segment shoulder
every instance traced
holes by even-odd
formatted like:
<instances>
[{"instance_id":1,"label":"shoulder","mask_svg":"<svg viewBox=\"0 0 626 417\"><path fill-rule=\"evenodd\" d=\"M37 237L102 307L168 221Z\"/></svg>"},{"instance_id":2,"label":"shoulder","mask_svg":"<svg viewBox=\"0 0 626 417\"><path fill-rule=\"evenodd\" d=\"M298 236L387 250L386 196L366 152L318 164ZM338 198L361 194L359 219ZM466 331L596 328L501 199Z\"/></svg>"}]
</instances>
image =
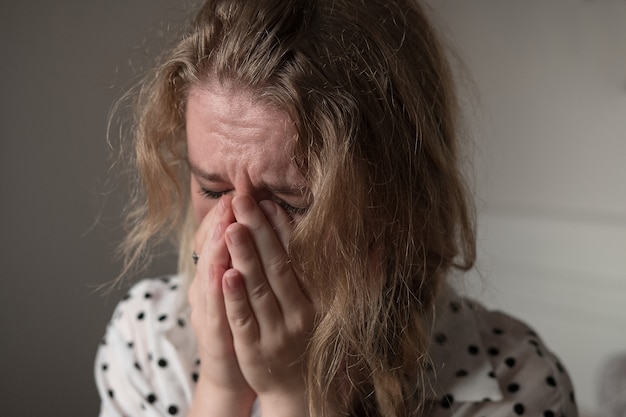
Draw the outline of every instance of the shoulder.
<instances>
[{"instance_id":1,"label":"shoulder","mask_svg":"<svg viewBox=\"0 0 626 417\"><path fill-rule=\"evenodd\" d=\"M184 412L192 396L194 382L197 378L196 345L189 321L189 309L187 304L184 280L179 275L143 280L134 285L118 304L108 325L96 357L95 370L96 381L102 403L100 416L133 415L151 409L158 415L170 415L171 411Z\"/></svg>"},{"instance_id":2,"label":"shoulder","mask_svg":"<svg viewBox=\"0 0 626 417\"><path fill-rule=\"evenodd\" d=\"M179 276L164 276L164 277L144 279L135 284L128 292L119 303L116 308L113 317L113 322L122 320L128 324L133 323L130 316L134 316L135 325L152 319L162 322L175 318L176 313L183 312L186 304L186 298L184 292L184 284L183 279Z\"/></svg>"},{"instance_id":3,"label":"shoulder","mask_svg":"<svg viewBox=\"0 0 626 417\"><path fill-rule=\"evenodd\" d=\"M431 354L436 373L435 382L437 394L432 411L432 416L479 416L518 416L526 415L550 417L555 416L575 417L577 413L573 388L566 370L558 358L531 327L522 321L499 311L490 311L477 302L460 297L452 292L442 299L436 321Z\"/></svg>"},{"instance_id":4,"label":"shoulder","mask_svg":"<svg viewBox=\"0 0 626 417\"><path fill-rule=\"evenodd\" d=\"M145 279L138 282L129 290L116 307L108 327L109 329L113 328L124 337L129 345L133 345L138 348L145 348L156 339L165 337L168 332L176 326L183 328L187 327L188 310L183 279L179 276L164 276L164 277Z\"/></svg>"}]
</instances>

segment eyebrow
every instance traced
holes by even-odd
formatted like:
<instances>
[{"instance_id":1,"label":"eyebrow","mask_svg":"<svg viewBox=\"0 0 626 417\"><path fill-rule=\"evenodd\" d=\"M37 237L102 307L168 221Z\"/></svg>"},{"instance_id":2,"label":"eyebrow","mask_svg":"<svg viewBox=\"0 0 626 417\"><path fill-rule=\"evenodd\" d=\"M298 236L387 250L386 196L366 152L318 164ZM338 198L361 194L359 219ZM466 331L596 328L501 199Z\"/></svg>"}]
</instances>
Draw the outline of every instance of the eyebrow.
<instances>
[{"instance_id":1,"label":"eyebrow","mask_svg":"<svg viewBox=\"0 0 626 417\"><path fill-rule=\"evenodd\" d=\"M273 194L278 195L282 195L298 197L304 197L307 193L306 186L295 186L284 183L270 184L264 183L260 185ZM188 165L193 175L210 182L227 182L220 174L207 172L198 167L188 160Z\"/></svg>"}]
</instances>

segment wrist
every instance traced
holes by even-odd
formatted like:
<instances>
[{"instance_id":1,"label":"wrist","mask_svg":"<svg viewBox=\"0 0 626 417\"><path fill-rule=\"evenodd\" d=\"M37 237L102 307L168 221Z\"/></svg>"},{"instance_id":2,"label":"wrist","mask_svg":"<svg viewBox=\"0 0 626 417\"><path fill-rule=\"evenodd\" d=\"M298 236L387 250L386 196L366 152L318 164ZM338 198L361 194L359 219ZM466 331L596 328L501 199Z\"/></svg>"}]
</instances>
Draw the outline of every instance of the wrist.
<instances>
[{"instance_id":1,"label":"wrist","mask_svg":"<svg viewBox=\"0 0 626 417\"><path fill-rule=\"evenodd\" d=\"M305 393L303 390L302 392L273 394L267 394L259 395L259 399L262 415L272 416L273 417L304 417L309 416L309 411Z\"/></svg>"},{"instance_id":2,"label":"wrist","mask_svg":"<svg viewBox=\"0 0 626 417\"><path fill-rule=\"evenodd\" d=\"M255 398L255 394L250 389L243 392L239 392L235 390L225 389L221 387L214 386L207 382L203 382L204 378L200 378L197 383L188 417L221 417L225 416L240 417L250 417L252 408Z\"/></svg>"}]
</instances>

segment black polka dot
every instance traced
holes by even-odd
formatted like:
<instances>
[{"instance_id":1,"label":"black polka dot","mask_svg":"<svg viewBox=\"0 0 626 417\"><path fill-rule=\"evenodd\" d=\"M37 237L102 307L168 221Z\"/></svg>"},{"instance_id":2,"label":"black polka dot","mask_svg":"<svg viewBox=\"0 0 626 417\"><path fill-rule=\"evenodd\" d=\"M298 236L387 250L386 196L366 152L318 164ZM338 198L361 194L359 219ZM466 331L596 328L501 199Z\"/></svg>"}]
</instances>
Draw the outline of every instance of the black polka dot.
<instances>
[{"instance_id":1,"label":"black polka dot","mask_svg":"<svg viewBox=\"0 0 626 417\"><path fill-rule=\"evenodd\" d=\"M505 362L506 365L511 368L515 366L516 362L516 360L514 358L510 357L506 359Z\"/></svg>"},{"instance_id":2,"label":"black polka dot","mask_svg":"<svg viewBox=\"0 0 626 417\"><path fill-rule=\"evenodd\" d=\"M149 361L152 361L153 357L151 353L148 353L147 357Z\"/></svg>"},{"instance_id":3,"label":"black polka dot","mask_svg":"<svg viewBox=\"0 0 626 417\"><path fill-rule=\"evenodd\" d=\"M129 348L133 348L134 344L131 340L130 342L127 343L127 347Z\"/></svg>"},{"instance_id":4,"label":"black polka dot","mask_svg":"<svg viewBox=\"0 0 626 417\"><path fill-rule=\"evenodd\" d=\"M469 374L467 370L463 369L461 369L457 371L455 375L458 377L464 377L468 375Z\"/></svg>"},{"instance_id":5,"label":"black polka dot","mask_svg":"<svg viewBox=\"0 0 626 417\"><path fill-rule=\"evenodd\" d=\"M102 364L101 367L102 371L106 371L108 368L108 364L104 363L106 364Z\"/></svg>"},{"instance_id":6,"label":"black polka dot","mask_svg":"<svg viewBox=\"0 0 626 417\"><path fill-rule=\"evenodd\" d=\"M146 399L148 403L153 404L157 400L156 396L152 393L150 393L146 398Z\"/></svg>"},{"instance_id":7,"label":"black polka dot","mask_svg":"<svg viewBox=\"0 0 626 417\"><path fill-rule=\"evenodd\" d=\"M527 342L530 344L536 347L540 346L539 345L538 341L533 339L531 339Z\"/></svg>"},{"instance_id":8,"label":"black polka dot","mask_svg":"<svg viewBox=\"0 0 626 417\"><path fill-rule=\"evenodd\" d=\"M541 349L537 348L536 351L537 355L541 357L543 357L543 353Z\"/></svg>"},{"instance_id":9,"label":"black polka dot","mask_svg":"<svg viewBox=\"0 0 626 417\"><path fill-rule=\"evenodd\" d=\"M150 292L146 292L144 295L144 298L147 299L148 299L152 298L152 294Z\"/></svg>"},{"instance_id":10,"label":"black polka dot","mask_svg":"<svg viewBox=\"0 0 626 417\"><path fill-rule=\"evenodd\" d=\"M182 319L178 319L177 321L178 325L182 328L183 326L184 328L186 324L184 320Z\"/></svg>"},{"instance_id":11,"label":"black polka dot","mask_svg":"<svg viewBox=\"0 0 626 417\"><path fill-rule=\"evenodd\" d=\"M137 319L139 320L143 320L145 316L145 313L144 312L140 312L139 314L138 312Z\"/></svg>"},{"instance_id":12,"label":"black polka dot","mask_svg":"<svg viewBox=\"0 0 626 417\"><path fill-rule=\"evenodd\" d=\"M446 342L447 341L447 337L445 334L441 333L437 333L435 336L435 341L440 344L442 344Z\"/></svg>"},{"instance_id":13,"label":"black polka dot","mask_svg":"<svg viewBox=\"0 0 626 417\"><path fill-rule=\"evenodd\" d=\"M166 284L168 284L170 282L170 278L168 277L161 277L161 281Z\"/></svg>"},{"instance_id":14,"label":"black polka dot","mask_svg":"<svg viewBox=\"0 0 626 417\"><path fill-rule=\"evenodd\" d=\"M166 359L161 358L161 359L158 360L158 365L163 368L168 366L166 365L168 364Z\"/></svg>"},{"instance_id":15,"label":"black polka dot","mask_svg":"<svg viewBox=\"0 0 626 417\"><path fill-rule=\"evenodd\" d=\"M201 363L199 358L195 360L195 364L197 365L201 365L199 364Z\"/></svg>"},{"instance_id":16,"label":"black polka dot","mask_svg":"<svg viewBox=\"0 0 626 417\"><path fill-rule=\"evenodd\" d=\"M168 408L168 413L171 415L177 415L178 413L178 407L175 405L170 405Z\"/></svg>"},{"instance_id":17,"label":"black polka dot","mask_svg":"<svg viewBox=\"0 0 626 417\"><path fill-rule=\"evenodd\" d=\"M195 382L197 382L199 377L199 374L197 373L193 373L192 376L192 380Z\"/></svg>"},{"instance_id":18,"label":"black polka dot","mask_svg":"<svg viewBox=\"0 0 626 417\"><path fill-rule=\"evenodd\" d=\"M166 320L167 319L167 315L166 314L162 314L164 315L160 315L158 318L158 321L162 322Z\"/></svg>"},{"instance_id":19,"label":"black polka dot","mask_svg":"<svg viewBox=\"0 0 626 417\"><path fill-rule=\"evenodd\" d=\"M113 390L108 390L108 394L110 398L114 398L114 394Z\"/></svg>"},{"instance_id":20,"label":"black polka dot","mask_svg":"<svg viewBox=\"0 0 626 417\"><path fill-rule=\"evenodd\" d=\"M495 380L496 376L494 372L495 371L490 371L488 374L488 375L490 378L494 378Z\"/></svg>"},{"instance_id":21,"label":"black polka dot","mask_svg":"<svg viewBox=\"0 0 626 417\"><path fill-rule=\"evenodd\" d=\"M518 415L523 415L525 411L525 407L520 403L516 403L513 408L515 413Z\"/></svg>"},{"instance_id":22,"label":"black polka dot","mask_svg":"<svg viewBox=\"0 0 626 417\"><path fill-rule=\"evenodd\" d=\"M549 386L556 387L557 384L555 378L551 376L549 376L546 378L546 382Z\"/></svg>"},{"instance_id":23,"label":"black polka dot","mask_svg":"<svg viewBox=\"0 0 626 417\"><path fill-rule=\"evenodd\" d=\"M472 355L476 355L479 353L479 349L478 346L474 345L469 345L468 348L468 353Z\"/></svg>"},{"instance_id":24,"label":"black polka dot","mask_svg":"<svg viewBox=\"0 0 626 417\"><path fill-rule=\"evenodd\" d=\"M518 392L520 388L519 384L515 383L510 383L507 388L508 391L512 393Z\"/></svg>"},{"instance_id":25,"label":"black polka dot","mask_svg":"<svg viewBox=\"0 0 626 417\"><path fill-rule=\"evenodd\" d=\"M454 397L450 394L446 394L441 400L440 405L444 408L450 408L454 401Z\"/></svg>"},{"instance_id":26,"label":"black polka dot","mask_svg":"<svg viewBox=\"0 0 626 417\"><path fill-rule=\"evenodd\" d=\"M139 363L137 361L136 363L135 361L134 366L137 370L141 371L142 369Z\"/></svg>"},{"instance_id":27,"label":"black polka dot","mask_svg":"<svg viewBox=\"0 0 626 417\"><path fill-rule=\"evenodd\" d=\"M497 335L501 335L505 332L500 328L494 328L493 327L492 332Z\"/></svg>"},{"instance_id":28,"label":"black polka dot","mask_svg":"<svg viewBox=\"0 0 626 417\"><path fill-rule=\"evenodd\" d=\"M496 356L500 354L499 349L495 347L492 347L488 349L488 351L489 355L494 356Z\"/></svg>"},{"instance_id":29,"label":"black polka dot","mask_svg":"<svg viewBox=\"0 0 626 417\"><path fill-rule=\"evenodd\" d=\"M178 286L175 284L169 287L171 288L169 289L173 290L173 291L178 289Z\"/></svg>"},{"instance_id":30,"label":"black polka dot","mask_svg":"<svg viewBox=\"0 0 626 417\"><path fill-rule=\"evenodd\" d=\"M545 412L544 410L543 416L546 417L555 417L554 411L553 413L551 410L546 410Z\"/></svg>"},{"instance_id":31,"label":"black polka dot","mask_svg":"<svg viewBox=\"0 0 626 417\"><path fill-rule=\"evenodd\" d=\"M128 293L121 299L124 301L125 301L131 298L131 294L129 293Z\"/></svg>"},{"instance_id":32,"label":"black polka dot","mask_svg":"<svg viewBox=\"0 0 626 417\"><path fill-rule=\"evenodd\" d=\"M460 311L461 307L460 303L456 301L452 301L450 304L450 308L452 312L456 313Z\"/></svg>"}]
</instances>

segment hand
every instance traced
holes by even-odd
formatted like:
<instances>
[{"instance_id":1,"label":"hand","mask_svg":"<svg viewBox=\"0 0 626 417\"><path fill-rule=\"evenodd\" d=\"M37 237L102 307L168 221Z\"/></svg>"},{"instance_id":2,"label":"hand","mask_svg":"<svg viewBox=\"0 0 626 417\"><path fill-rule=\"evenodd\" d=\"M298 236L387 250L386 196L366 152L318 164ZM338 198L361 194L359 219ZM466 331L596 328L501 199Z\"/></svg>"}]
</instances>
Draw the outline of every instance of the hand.
<instances>
[{"instance_id":1,"label":"hand","mask_svg":"<svg viewBox=\"0 0 626 417\"><path fill-rule=\"evenodd\" d=\"M262 201L259 205L247 195L233 198L232 205L236 221L228 226L225 233L227 246L233 267L223 273L224 302L238 362L246 381L259 397L264 414L275 416L282 415L305 415L308 411L305 399L304 366L307 343L313 327L315 313L313 304L303 290L300 282L290 264L287 248L291 231L291 218L272 201Z\"/></svg>"},{"instance_id":2,"label":"hand","mask_svg":"<svg viewBox=\"0 0 626 417\"><path fill-rule=\"evenodd\" d=\"M230 196L224 196L203 220L195 236L195 247L199 249L199 258L194 279L189 289L189 301L192 308L191 320L197 340L201 364L200 375L190 415L206 415L209 411L215 415L249 416L252 405L256 396L242 375L235 353L232 336L226 314L222 289L222 282L225 271L230 267L230 257L224 239L224 230L235 220L232 210Z\"/></svg>"}]
</instances>

